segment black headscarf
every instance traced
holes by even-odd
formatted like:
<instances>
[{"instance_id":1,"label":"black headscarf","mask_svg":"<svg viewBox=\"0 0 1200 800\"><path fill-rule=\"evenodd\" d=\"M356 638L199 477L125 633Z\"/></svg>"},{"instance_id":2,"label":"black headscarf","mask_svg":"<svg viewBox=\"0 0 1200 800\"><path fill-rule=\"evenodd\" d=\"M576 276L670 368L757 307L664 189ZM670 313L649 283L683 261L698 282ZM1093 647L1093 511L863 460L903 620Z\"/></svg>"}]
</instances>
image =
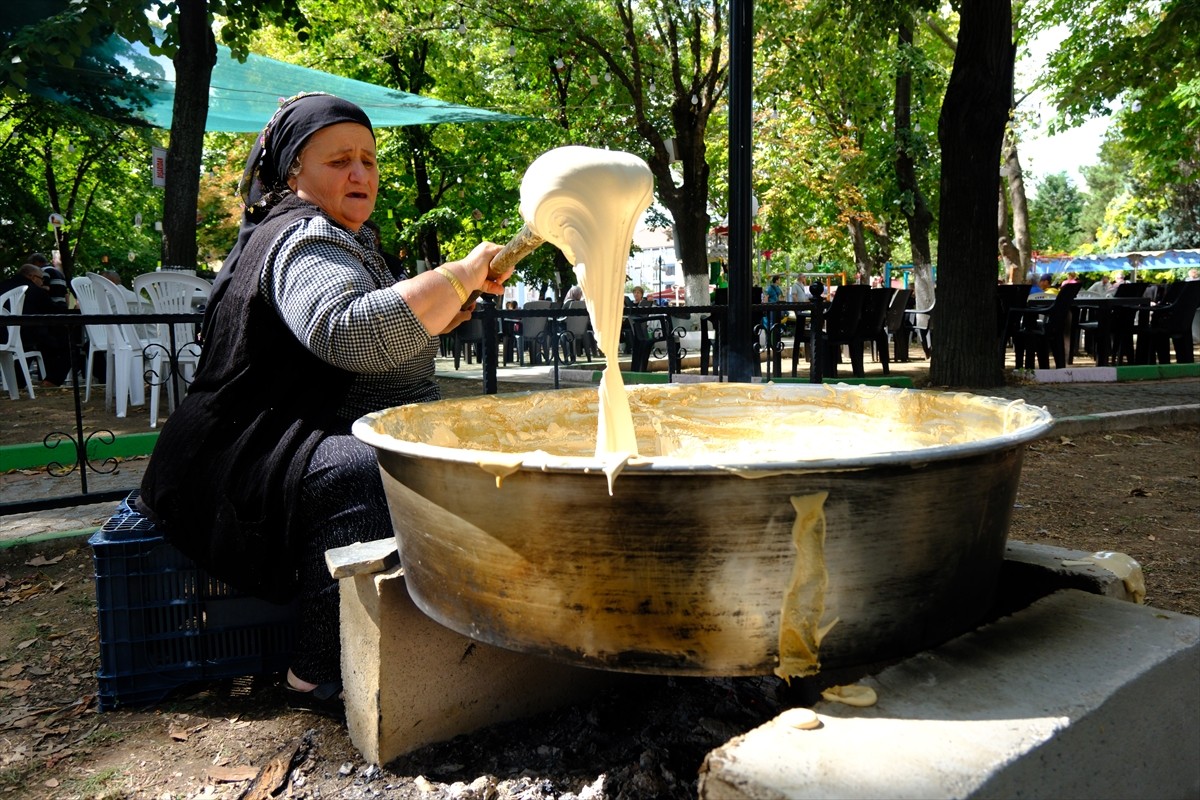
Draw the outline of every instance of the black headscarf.
<instances>
[{"instance_id":1,"label":"black headscarf","mask_svg":"<svg viewBox=\"0 0 1200 800\"><path fill-rule=\"evenodd\" d=\"M237 240L215 280L206 311L205 332L230 278L237 268L240 255L254 230L280 198L290 190L287 184L287 173L309 139L317 131L337 123L352 122L365 126L374 136L371 121L363 110L355 104L332 95L321 93L306 93L285 99L257 138L245 166L239 188L244 210Z\"/></svg>"}]
</instances>

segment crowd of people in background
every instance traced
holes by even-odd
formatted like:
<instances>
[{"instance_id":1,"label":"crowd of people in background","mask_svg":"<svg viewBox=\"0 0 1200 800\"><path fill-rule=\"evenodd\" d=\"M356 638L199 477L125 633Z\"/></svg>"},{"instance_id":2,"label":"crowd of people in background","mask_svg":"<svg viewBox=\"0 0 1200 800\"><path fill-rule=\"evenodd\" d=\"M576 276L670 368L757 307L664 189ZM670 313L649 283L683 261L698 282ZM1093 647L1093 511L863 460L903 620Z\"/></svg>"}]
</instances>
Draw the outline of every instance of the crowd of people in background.
<instances>
[{"instance_id":1,"label":"crowd of people in background","mask_svg":"<svg viewBox=\"0 0 1200 800\"><path fill-rule=\"evenodd\" d=\"M64 272L43 253L33 252L13 275L0 281L0 294L22 285L26 287L22 312L28 315L66 313L75 310ZM66 326L28 325L21 328L24 350L40 353L45 374L40 376L40 384L47 387L60 386L67 382L77 358L72 352ZM804 275L796 274L785 285L786 275L777 274L769 277L756 302L768 303L783 302L791 304L831 299L838 286L835 280L827 282L815 277L806 285ZM1031 280L1030 294L1056 295L1063 285L1082 282L1077 271L1069 271L1059 276L1049 273L1035 275ZM1129 278L1123 270L1115 270L1086 285L1082 291L1091 295L1112 296ZM634 286L626 298L626 304L639 306L666 305L667 300L650 300L643 286ZM582 288L575 284L563 295L566 301L583 300ZM117 285L122 285L122 277L115 271L107 270L100 273ZM1184 281L1200 281L1200 267L1187 270ZM870 285L874 288L884 287L884 277L876 275L870 278ZM0 325L0 343L7 342L7 328ZM505 307L516 307L516 302L510 300Z\"/></svg>"}]
</instances>

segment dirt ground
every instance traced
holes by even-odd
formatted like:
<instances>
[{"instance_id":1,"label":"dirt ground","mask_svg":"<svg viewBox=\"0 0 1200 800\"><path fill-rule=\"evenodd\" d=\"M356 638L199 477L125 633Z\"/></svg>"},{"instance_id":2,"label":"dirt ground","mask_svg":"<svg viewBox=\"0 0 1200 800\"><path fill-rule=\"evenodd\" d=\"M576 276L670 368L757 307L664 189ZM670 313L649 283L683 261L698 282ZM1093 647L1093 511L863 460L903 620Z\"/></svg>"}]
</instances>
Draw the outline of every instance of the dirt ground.
<instances>
[{"instance_id":1,"label":"dirt ground","mask_svg":"<svg viewBox=\"0 0 1200 800\"><path fill-rule=\"evenodd\" d=\"M787 687L773 678L711 679L640 677L620 682L587 703L431 746L380 769L365 765L339 723L287 709L279 684L269 679L246 679L203 687L148 708L99 712L95 699L99 658L92 555L84 539L67 539L34 548L0 549L0 797L41 798L449 798L488 800L507 798L694 798L698 768L706 752L776 715L783 707L811 702L817 687L811 680ZM1009 538L1090 552L1112 549L1133 556L1144 570L1148 604L1169 611L1200 615L1200 571L1196 560L1200 529L1200 426L1188 426L1041 440L1028 446ZM6 422L2 444L15 435ZM47 412L42 409L38 425L44 431Z\"/></svg>"}]
</instances>

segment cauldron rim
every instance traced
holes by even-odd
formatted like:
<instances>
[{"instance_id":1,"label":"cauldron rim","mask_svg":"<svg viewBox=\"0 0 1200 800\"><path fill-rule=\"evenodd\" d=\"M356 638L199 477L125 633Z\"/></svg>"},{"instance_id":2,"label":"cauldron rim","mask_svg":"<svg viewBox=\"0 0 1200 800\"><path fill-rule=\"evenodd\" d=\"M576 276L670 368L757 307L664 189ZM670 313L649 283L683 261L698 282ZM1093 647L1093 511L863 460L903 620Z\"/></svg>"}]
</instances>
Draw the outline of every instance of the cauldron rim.
<instances>
[{"instance_id":1,"label":"cauldron rim","mask_svg":"<svg viewBox=\"0 0 1200 800\"><path fill-rule=\"evenodd\" d=\"M993 452L1000 452L1045 437L1054 424L1051 413L1044 408L1002 398L959 392L848 385L772 384L736 384L740 387L767 387L796 395L854 392L869 392L884 401L918 393L972 402L1000 413L1017 405L1021 411L1023 424L1010 431L965 442L833 458L747 461L734 458L698 463L693 459L680 460L662 456L640 456L629 460L620 470L622 476L642 474L741 474L748 477L786 473L863 470L902 464L909 467L930 462L958 459ZM353 435L380 451L404 456L458 463L515 463L518 455L522 459L512 470L564 473L603 473L610 463L593 455L583 456L554 455L543 451L502 451L464 447L449 447L402 439L376 429L375 423L396 409L386 409L360 417L352 426ZM551 391L595 394L596 389L586 387L484 396L506 404ZM705 386L731 386L727 384L686 384L629 386L630 393L676 391ZM473 397L437 401L421 408L478 401Z\"/></svg>"}]
</instances>

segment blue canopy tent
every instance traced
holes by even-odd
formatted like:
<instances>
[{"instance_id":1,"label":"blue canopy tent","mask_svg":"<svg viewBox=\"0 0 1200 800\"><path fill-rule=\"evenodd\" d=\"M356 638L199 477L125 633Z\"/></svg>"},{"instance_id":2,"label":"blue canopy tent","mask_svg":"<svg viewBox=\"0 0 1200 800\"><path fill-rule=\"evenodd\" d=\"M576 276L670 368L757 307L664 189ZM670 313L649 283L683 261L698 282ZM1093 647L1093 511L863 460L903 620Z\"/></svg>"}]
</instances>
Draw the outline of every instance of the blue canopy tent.
<instances>
[{"instance_id":1,"label":"blue canopy tent","mask_svg":"<svg viewBox=\"0 0 1200 800\"><path fill-rule=\"evenodd\" d=\"M1105 255L1034 257L1034 268L1039 273L1061 274L1068 271L1083 272L1109 272L1119 270L1132 271L1134 278L1139 271L1160 271L1200 267L1200 249L1141 251Z\"/></svg>"},{"instance_id":2,"label":"blue canopy tent","mask_svg":"<svg viewBox=\"0 0 1200 800\"><path fill-rule=\"evenodd\" d=\"M281 99L305 92L329 92L362 106L377 128L422 124L519 121L529 118L444 102L252 54L243 63L234 58L228 48L218 45L218 54L210 82L206 131L259 132L277 108ZM31 81L27 91L104 114L91 99L99 92L108 96L108 114L161 128L170 128L175 94L175 70L169 57L152 55L146 46L113 36L88 50L89 65L117 63L129 73L115 80L113 74L84 65L51 82Z\"/></svg>"}]
</instances>

